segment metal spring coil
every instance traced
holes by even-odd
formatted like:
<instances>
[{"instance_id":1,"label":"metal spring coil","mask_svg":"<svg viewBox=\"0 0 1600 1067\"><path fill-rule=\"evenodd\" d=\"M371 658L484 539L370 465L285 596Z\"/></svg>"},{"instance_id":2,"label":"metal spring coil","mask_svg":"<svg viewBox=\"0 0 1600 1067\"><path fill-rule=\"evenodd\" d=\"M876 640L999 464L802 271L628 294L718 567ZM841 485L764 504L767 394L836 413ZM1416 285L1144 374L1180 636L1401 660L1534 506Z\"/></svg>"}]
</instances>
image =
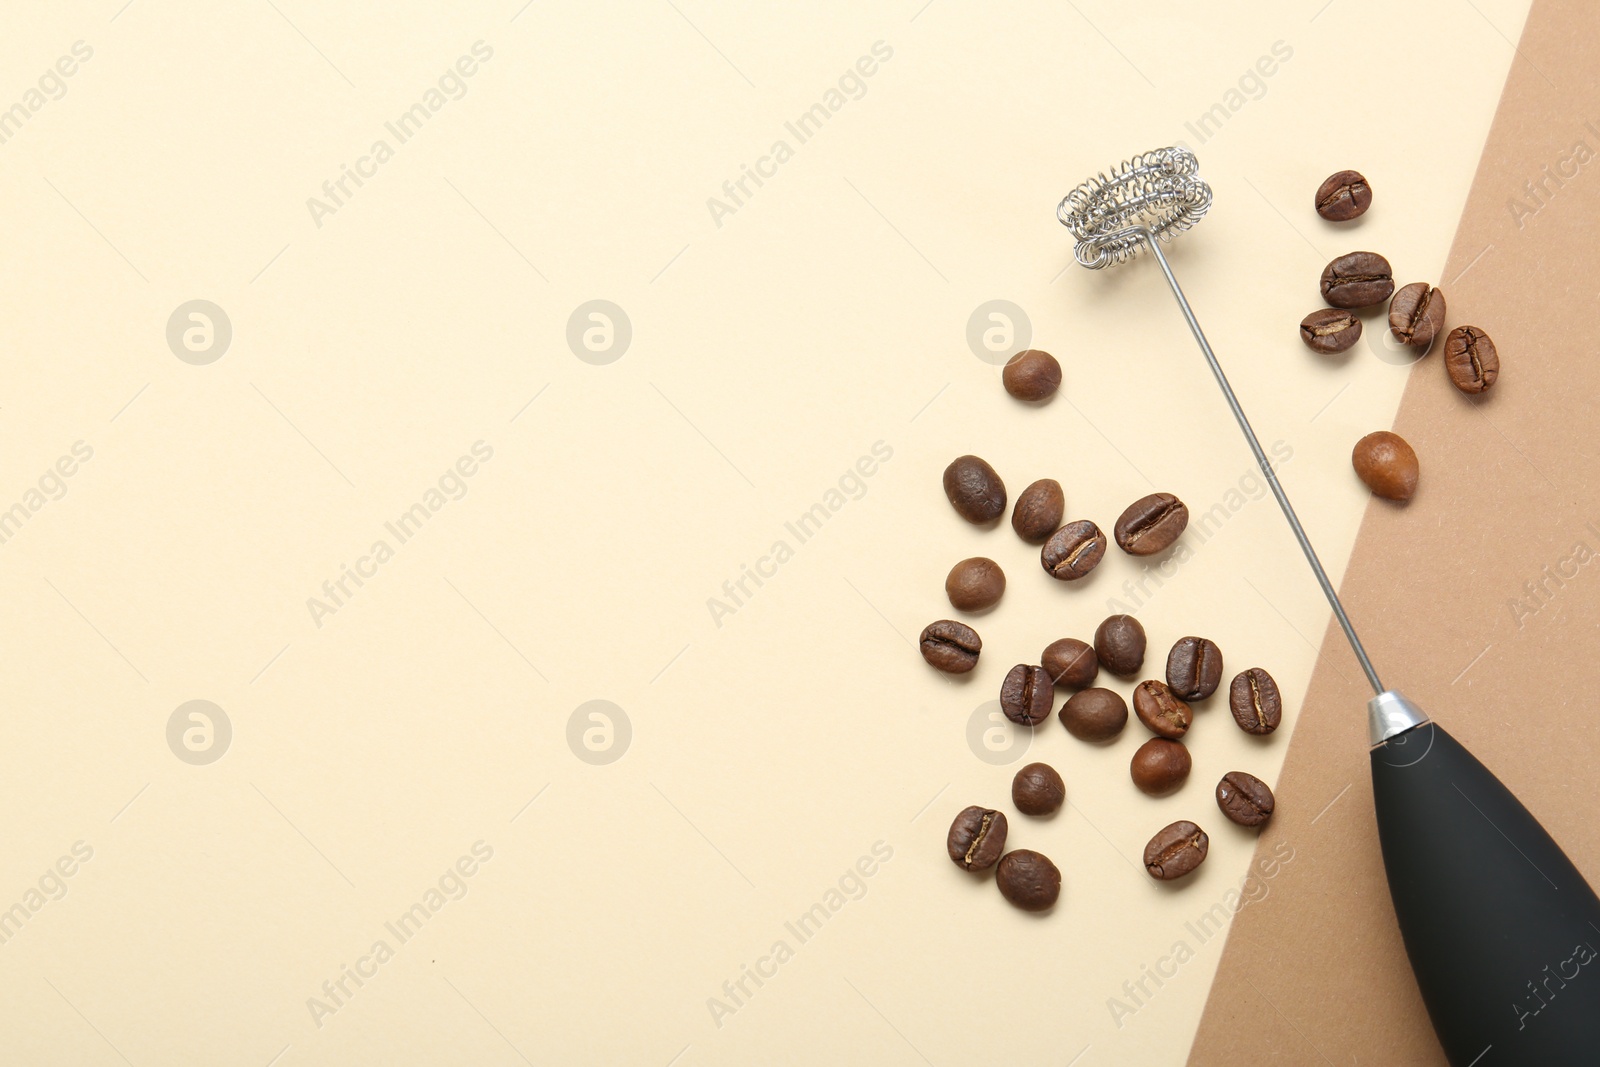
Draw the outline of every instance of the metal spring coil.
<instances>
[{"instance_id":1,"label":"metal spring coil","mask_svg":"<svg viewBox=\"0 0 1600 1067\"><path fill-rule=\"evenodd\" d=\"M1058 219L1071 230L1077 240L1074 251L1077 262L1093 270L1132 259L1143 247L1147 236L1166 241L1199 222L1210 206L1212 195L1209 186L1198 177L1198 161L1186 148L1170 147L1142 153L1080 184L1059 203Z\"/></svg>"}]
</instances>

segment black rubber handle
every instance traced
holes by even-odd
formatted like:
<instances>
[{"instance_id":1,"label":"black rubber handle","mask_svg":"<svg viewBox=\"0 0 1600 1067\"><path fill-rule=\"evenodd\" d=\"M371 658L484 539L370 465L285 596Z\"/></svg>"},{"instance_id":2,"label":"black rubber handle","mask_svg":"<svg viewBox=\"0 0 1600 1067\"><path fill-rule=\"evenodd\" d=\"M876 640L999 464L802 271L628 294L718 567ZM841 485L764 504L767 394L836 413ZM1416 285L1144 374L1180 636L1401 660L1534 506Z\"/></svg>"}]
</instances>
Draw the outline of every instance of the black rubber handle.
<instances>
[{"instance_id":1,"label":"black rubber handle","mask_svg":"<svg viewBox=\"0 0 1600 1067\"><path fill-rule=\"evenodd\" d=\"M1442 728L1430 722L1407 731L1372 749L1371 762L1379 836L1397 918L1424 1001L1452 1067L1600 1064L1600 900L1554 840L1500 781ZM1592 798L1573 796L1574 803L1589 803Z\"/></svg>"}]
</instances>

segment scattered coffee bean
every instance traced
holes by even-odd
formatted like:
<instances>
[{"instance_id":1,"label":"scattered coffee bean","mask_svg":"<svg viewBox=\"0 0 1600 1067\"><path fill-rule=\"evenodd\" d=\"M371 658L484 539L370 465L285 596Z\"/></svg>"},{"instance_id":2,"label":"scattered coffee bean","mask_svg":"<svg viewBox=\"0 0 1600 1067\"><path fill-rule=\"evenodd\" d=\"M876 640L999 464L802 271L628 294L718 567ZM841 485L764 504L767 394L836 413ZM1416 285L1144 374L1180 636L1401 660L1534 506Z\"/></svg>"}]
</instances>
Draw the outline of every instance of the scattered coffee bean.
<instances>
[{"instance_id":1,"label":"scattered coffee bean","mask_svg":"<svg viewBox=\"0 0 1600 1067\"><path fill-rule=\"evenodd\" d=\"M1187 703L1175 696L1162 681L1146 680L1139 683L1134 692L1133 703L1135 713L1142 723L1160 737L1172 739L1181 738L1189 729L1193 719L1192 711Z\"/></svg>"},{"instance_id":2,"label":"scattered coffee bean","mask_svg":"<svg viewBox=\"0 0 1600 1067\"><path fill-rule=\"evenodd\" d=\"M1128 720L1128 708L1123 698L1114 691L1103 688L1090 688L1081 691L1068 698L1059 712L1059 719L1071 735L1080 740L1091 742L1106 741L1119 735Z\"/></svg>"},{"instance_id":3,"label":"scattered coffee bean","mask_svg":"<svg viewBox=\"0 0 1600 1067\"><path fill-rule=\"evenodd\" d=\"M1155 834L1145 848L1143 860L1149 874L1159 880L1172 880L1191 873L1200 865L1207 855L1209 840L1204 831L1194 823L1184 820L1172 823Z\"/></svg>"},{"instance_id":4,"label":"scattered coffee bean","mask_svg":"<svg viewBox=\"0 0 1600 1067\"><path fill-rule=\"evenodd\" d=\"M1229 697L1230 709L1236 722L1245 732L1257 735L1270 734L1280 725L1282 714L1282 699L1274 678L1264 669L1253 667L1235 676L1231 683Z\"/></svg>"},{"instance_id":5,"label":"scattered coffee bean","mask_svg":"<svg viewBox=\"0 0 1600 1067\"><path fill-rule=\"evenodd\" d=\"M1120 614L1108 617L1097 628L1094 641L1094 648L1100 665L1113 674L1126 678L1135 677L1142 668L1146 647L1146 636L1142 626L1134 616Z\"/></svg>"},{"instance_id":6,"label":"scattered coffee bean","mask_svg":"<svg viewBox=\"0 0 1600 1067\"><path fill-rule=\"evenodd\" d=\"M1409 500L1416 490L1419 478L1419 462L1414 450L1403 438L1389 431L1377 431L1362 438L1354 447L1352 461L1356 473L1376 496L1401 502Z\"/></svg>"},{"instance_id":7,"label":"scattered coffee bean","mask_svg":"<svg viewBox=\"0 0 1600 1067\"><path fill-rule=\"evenodd\" d=\"M1189 515L1186 505L1171 493L1153 493L1135 502L1122 513L1114 527L1114 536L1117 543L1125 552L1138 556L1146 556L1160 552L1173 544L1186 528Z\"/></svg>"},{"instance_id":8,"label":"scattered coffee bean","mask_svg":"<svg viewBox=\"0 0 1600 1067\"><path fill-rule=\"evenodd\" d=\"M1185 701L1196 701L1208 698L1219 688L1223 667L1223 657L1217 645L1209 639L1187 636L1179 639L1170 650L1166 667L1167 684L1176 696Z\"/></svg>"},{"instance_id":9,"label":"scattered coffee bean","mask_svg":"<svg viewBox=\"0 0 1600 1067\"><path fill-rule=\"evenodd\" d=\"M922 632L919 639L919 648L925 661L939 670L955 674L967 673L977 665L982 647L981 639L975 630L961 622L950 620L942 620L929 624Z\"/></svg>"},{"instance_id":10,"label":"scattered coffee bean","mask_svg":"<svg viewBox=\"0 0 1600 1067\"><path fill-rule=\"evenodd\" d=\"M1308 315L1300 322L1300 335L1304 343L1314 351L1324 354L1336 354L1348 350L1360 339L1363 327L1360 319L1352 311L1333 308L1323 308Z\"/></svg>"},{"instance_id":11,"label":"scattered coffee bean","mask_svg":"<svg viewBox=\"0 0 1600 1067\"><path fill-rule=\"evenodd\" d=\"M1003 853L1008 830L1006 817L1003 812L970 805L957 815L950 828L947 840L947 849L951 860L966 871L979 871L994 866Z\"/></svg>"},{"instance_id":12,"label":"scattered coffee bean","mask_svg":"<svg viewBox=\"0 0 1600 1067\"><path fill-rule=\"evenodd\" d=\"M1325 302L1336 308L1347 309L1367 307L1388 299L1394 293L1394 284L1390 265L1384 257L1375 253L1360 251L1337 257L1326 266L1321 276L1321 291Z\"/></svg>"},{"instance_id":13,"label":"scattered coffee bean","mask_svg":"<svg viewBox=\"0 0 1600 1067\"><path fill-rule=\"evenodd\" d=\"M1405 285L1395 293L1389 307L1389 326L1394 337L1402 343L1420 349L1427 349L1432 343L1443 325L1446 313L1446 303L1441 290L1419 282Z\"/></svg>"},{"instance_id":14,"label":"scattered coffee bean","mask_svg":"<svg viewBox=\"0 0 1600 1067\"><path fill-rule=\"evenodd\" d=\"M1064 511L1064 495L1061 485L1053 479L1041 479L1029 485L1017 498L1011 520L1014 531L1025 541L1036 544L1045 541L1061 524Z\"/></svg>"},{"instance_id":15,"label":"scattered coffee bean","mask_svg":"<svg viewBox=\"0 0 1600 1067\"><path fill-rule=\"evenodd\" d=\"M1477 394L1488 390L1498 378L1500 364L1496 348L1491 338L1482 330L1473 326L1460 326L1451 331L1447 338L1444 350L1444 360L1448 376L1457 389L1466 394Z\"/></svg>"},{"instance_id":16,"label":"scattered coffee bean","mask_svg":"<svg viewBox=\"0 0 1600 1067\"><path fill-rule=\"evenodd\" d=\"M1047 764L1035 762L1026 766L1017 772L1012 785L1012 798L1017 809L1024 814L1038 816L1051 814L1060 808L1065 798L1065 786L1060 774Z\"/></svg>"},{"instance_id":17,"label":"scattered coffee bean","mask_svg":"<svg viewBox=\"0 0 1600 1067\"><path fill-rule=\"evenodd\" d=\"M1274 809L1274 797L1269 787L1258 778L1241 770L1226 773L1216 786L1216 797L1219 807L1228 819L1241 826L1256 827L1263 825L1270 819Z\"/></svg>"},{"instance_id":18,"label":"scattered coffee bean","mask_svg":"<svg viewBox=\"0 0 1600 1067\"><path fill-rule=\"evenodd\" d=\"M1164 796L1176 791L1185 783L1192 767L1192 759L1186 747L1179 741L1157 737L1148 740L1135 751L1130 763L1130 775L1137 788L1150 796Z\"/></svg>"},{"instance_id":19,"label":"scattered coffee bean","mask_svg":"<svg viewBox=\"0 0 1600 1067\"><path fill-rule=\"evenodd\" d=\"M1004 485L998 474L987 462L976 456L964 455L953 461L946 469L943 476L944 490L953 507L966 520L975 524L986 524L999 518L1004 514L1007 496Z\"/></svg>"},{"instance_id":20,"label":"scattered coffee bean","mask_svg":"<svg viewBox=\"0 0 1600 1067\"><path fill-rule=\"evenodd\" d=\"M1343 170L1330 175L1319 187L1315 196L1315 209L1323 219L1331 221L1345 221L1356 218L1365 212L1371 203L1372 191L1363 175L1353 170Z\"/></svg>"},{"instance_id":21,"label":"scattered coffee bean","mask_svg":"<svg viewBox=\"0 0 1600 1067\"><path fill-rule=\"evenodd\" d=\"M1090 686L1097 677L1099 668L1098 659L1092 647L1083 641L1072 638L1064 638L1053 642L1044 649L1040 662L1055 684L1068 688L1081 689Z\"/></svg>"},{"instance_id":22,"label":"scattered coffee bean","mask_svg":"<svg viewBox=\"0 0 1600 1067\"><path fill-rule=\"evenodd\" d=\"M1008 853L1001 858L997 872L997 885L1004 898L1019 908L1029 911L1046 910L1056 903L1060 893L1061 877L1059 870L1046 856L1031 850L1020 849Z\"/></svg>"},{"instance_id":23,"label":"scattered coffee bean","mask_svg":"<svg viewBox=\"0 0 1600 1067\"><path fill-rule=\"evenodd\" d=\"M1028 401L1040 401L1048 398L1056 392L1062 380L1061 366L1054 357L1043 351L1030 349L1018 353L1009 359L1002 372L1003 383L1007 392L1017 399Z\"/></svg>"},{"instance_id":24,"label":"scattered coffee bean","mask_svg":"<svg viewBox=\"0 0 1600 1067\"><path fill-rule=\"evenodd\" d=\"M1041 564L1052 577L1065 581L1078 580L1088 575L1098 564L1104 555L1106 544L1103 533L1093 521L1077 520L1062 527L1049 538L1041 552Z\"/></svg>"},{"instance_id":25,"label":"scattered coffee bean","mask_svg":"<svg viewBox=\"0 0 1600 1067\"><path fill-rule=\"evenodd\" d=\"M945 589L951 605L962 611L981 611L991 607L1001 599L1006 587L1006 579L999 565L992 560L982 557L974 557L959 562L950 570L945 583Z\"/></svg>"},{"instance_id":26,"label":"scattered coffee bean","mask_svg":"<svg viewBox=\"0 0 1600 1067\"><path fill-rule=\"evenodd\" d=\"M1018 664L1011 669L1002 683L1000 701L1004 713L1011 721L1025 725L1034 725L1046 719L1050 714L1053 702L1053 688L1049 676L1041 666Z\"/></svg>"}]
</instances>

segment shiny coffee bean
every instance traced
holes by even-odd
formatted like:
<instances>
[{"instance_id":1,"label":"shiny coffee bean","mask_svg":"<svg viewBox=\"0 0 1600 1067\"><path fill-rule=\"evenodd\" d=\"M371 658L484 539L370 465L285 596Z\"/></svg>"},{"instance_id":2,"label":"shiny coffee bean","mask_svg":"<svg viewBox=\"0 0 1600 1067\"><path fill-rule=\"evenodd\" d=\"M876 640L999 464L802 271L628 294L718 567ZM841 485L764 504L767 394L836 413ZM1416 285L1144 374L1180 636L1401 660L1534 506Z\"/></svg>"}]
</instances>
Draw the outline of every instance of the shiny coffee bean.
<instances>
[{"instance_id":1,"label":"shiny coffee bean","mask_svg":"<svg viewBox=\"0 0 1600 1067\"><path fill-rule=\"evenodd\" d=\"M1099 666L1098 659L1092 647L1081 640L1070 638L1064 638L1053 642L1044 649L1040 662L1055 684L1068 688L1081 689L1092 685L1098 674Z\"/></svg>"},{"instance_id":2,"label":"shiny coffee bean","mask_svg":"<svg viewBox=\"0 0 1600 1067\"><path fill-rule=\"evenodd\" d=\"M1444 361L1449 378L1458 390L1467 394L1477 394L1488 390L1498 378L1500 363L1495 345L1485 332L1474 326L1460 326L1451 331L1446 340L1444 351Z\"/></svg>"},{"instance_id":3,"label":"shiny coffee bean","mask_svg":"<svg viewBox=\"0 0 1600 1067\"><path fill-rule=\"evenodd\" d=\"M1180 788L1186 781L1192 766L1192 759L1186 747L1179 741L1156 737L1148 740L1136 750L1130 762L1130 775L1137 788L1150 796L1166 796Z\"/></svg>"},{"instance_id":4,"label":"shiny coffee bean","mask_svg":"<svg viewBox=\"0 0 1600 1067\"><path fill-rule=\"evenodd\" d=\"M1253 667L1235 676L1230 685L1229 700L1231 713L1240 728L1251 734L1264 735L1272 733L1281 723L1283 705L1279 689L1271 675L1264 669Z\"/></svg>"},{"instance_id":5,"label":"shiny coffee bean","mask_svg":"<svg viewBox=\"0 0 1600 1067\"><path fill-rule=\"evenodd\" d=\"M1300 322L1300 335L1303 342L1314 351L1323 354L1336 354L1348 350L1361 338L1363 323L1352 311L1333 308L1323 308L1308 315Z\"/></svg>"},{"instance_id":6,"label":"shiny coffee bean","mask_svg":"<svg viewBox=\"0 0 1600 1067\"><path fill-rule=\"evenodd\" d=\"M1036 544L1044 542L1061 524L1064 511L1064 495L1061 485L1053 479L1041 479L1029 485L1018 497L1012 513L1011 523L1015 532L1025 541Z\"/></svg>"},{"instance_id":7,"label":"shiny coffee bean","mask_svg":"<svg viewBox=\"0 0 1600 1067\"><path fill-rule=\"evenodd\" d=\"M1134 616L1120 614L1107 617L1097 628L1094 641L1094 648L1100 665L1113 674L1126 678L1135 677L1142 669L1146 647L1146 636L1142 626Z\"/></svg>"},{"instance_id":8,"label":"shiny coffee bean","mask_svg":"<svg viewBox=\"0 0 1600 1067\"><path fill-rule=\"evenodd\" d=\"M1010 358L1003 369L1002 378L1006 391L1015 398L1026 401L1040 401L1048 398L1056 392L1062 381L1062 372L1058 361L1046 352L1030 349L1018 353Z\"/></svg>"},{"instance_id":9,"label":"shiny coffee bean","mask_svg":"<svg viewBox=\"0 0 1600 1067\"><path fill-rule=\"evenodd\" d=\"M1409 444L1398 435L1388 431L1377 431L1362 438L1353 449L1352 462L1356 473L1375 495L1386 499L1403 502L1409 500L1417 488L1420 470L1417 456Z\"/></svg>"},{"instance_id":10,"label":"shiny coffee bean","mask_svg":"<svg viewBox=\"0 0 1600 1067\"><path fill-rule=\"evenodd\" d=\"M1151 876L1159 880L1172 880L1188 874L1198 868L1207 855L1209 840L1204 831L1194 823L1185 820L1172 823L1155 834L1145 848L1143 857L1145 868Z\"/></svg>"},{"instance_id":11,"label":"shiny coffee bean","mask_svg":"<svg viewBox=\"0 0 1600 1067\"><path fill-rule=\"evenodd\" d=\"M1146 556L1160 552L1172 545L1186 528L1189 516L1187 506L1171 493L1153 493L1135 502L1122 513L1114 527L1114 536L1117 543L1125 552L1138 556Z\"/></svg>"},{"instance_id":12,"label":"shiny coffee bean","mask_svg":"<svg viewBox=\"0 0 1600 1067\"><path fill-rule=\"evenodd\" d=\"M1359 251L1337 257L1326 266L1321 276L1321 291L1325 302L1336 308L1347 309L1367 307L1387 300L1395 291L1391 267L1385 258L1375 253Z\"/></svg>"},{"instance_id":13,"label":"shiny coffee bean","mask_svg":"<svg viewBox=\"0 0 1600 1067\"><path fill-rule=\"evenodd\" d=\"M1006 817L1003 812L971 805L959 813L951 825L947 839L947 850L950 857L957 865L968 871L980 871L996 865L1003 852L1008 830Z\"/></svg>"},{"instance_id":14,"label":"shiny coffee bean","mask_svg":"<svg viewBox=\"0 0 1600 1067\"><path fill-rule=\"evenodd\" d=\"M1135 714L1145 726L1158 736L1171 739L1181 738L1189 729L1193 718L1192 711L1187 703L1175 696L1162 681L1146 680L1139 683L1134 692L1133 703Z\"/></svg>"},{"instance_id":15,"label":"shiny coffee bean","mask_svg":"<svg viewBox=\"0 0 1600 1067\"><path fill-rule=\"evenodd\" d=\"M1316 211L1323 219L1331 221L1346 221L1362 215L1371 204L1372 191L1364 176L1353 170L1342 170L1331 175L1318 187L1314 202Z\"/></svg>"},{"instance_id":16,"label":"shiny coffee bean","mask_svg":"<svg viewBox=\"0 0 1600 1067\"><path fill-rule=\"evenodd\" d=\"M1218 805L1226 817L1236 824L1247 827L1258 827L1264 825L1272 816L1275 803L1272 791L1258 778L1243 771L1232 771L1224 775L1217 785L1215 793Z\"/></svg>"},{"instance_id":17,"label":"shiny coffee bean","mask_svg":"<svg viewBox=\"0 0 1600 1067\"><path fill-rule=\"evenodd\" d=\"M1407 284L1396 292L1390 304L1388 320L1391 332L1400 343L1426 350L1432 343L1443 325L1446 313L1446 303L1441 290L1420 282Z\"/></svg>"},{"instance_id":18,"label":"shiny coffee bean","mask_svg":"<svg viewBox=\"0 0 1600 1067\"><path fill-rule=\"evenodd\" d=\"M1065 581L1075 581L1087 576L1100 562L1105 552L1106 542L1104 535L1096 524L1088 520L1077 520L1064 526L1053 534L1044 545L1041 554L1041 565L1052 577Z\"/></svg>"},{"instance_id":19,"label":"shiny coffee bean","mask_svg":"<svg viewBox=\"0 0 1600 1067\"><path fill-rule=\"evenodd\" d=\"M919 648L925 661L939 670L955 674L967 673L977 665L982 647L981 637L971 627L954 620L941 620L930 624L922 631L919 640Z\"/></svg>"},{"instance_id":20,"label":"shiny coffee bean","mask_svg":"<svg viewBox=\"0 0 1600 1067\"><path fill-rule=\"evenodd\" d=\"M1012 795L1014 804L1020 812L1027 815L1040 816L1051 814L1060 808L1065 798L1065 785L1059 773L1045 763L1031 763L1019 770L1013 780Z\"/></svg>"},{"instance_id":21,"label":"shiny coffee bean","mask_svg":"<svg viewBox=\"0 0 1600 1067\"><path fill-rule=\"evenodd\" d=\"M1034 725L1046 719L1051 712L1053 701L1053 688L1049 676L1041 666L1018 664L1011 669L1002 683L1000 701L1003 713L1012 721L1024 725Z\"/></svg>"},{"instance_id":22,"label":"shiny coffee bean","mask_svg":"<svg viewBox=\"0 0 1600 1067\"><path fill-rule=\"evenodd\" d=\"M958 562L948 574L944 587L950 602L958 610L975 612L988 609L1000 600L1006 588L1006 579L999 565L992 560L980 556Z\"/></svg>"},{"instance_id":23,"label":"shiny coffee bean","mask_svg":"<svg viewBox=\"0 0 1600 1067\"><path fill-rule=\"evenodd\" d=\"M1020 849L1008 853L1001 858L997 872L997 885L1004 898L1017 907L1029 911L1041 911L1055 905L1060 893L1061 877L1059 870L1046 856L1032 850Z\"/></svg>"},{"instance_id":24,"label":"shiny coffee bean","mask_svg":"<svg viewBox=\"0 0 1600 1067\"><path fill-rule=\"evenodd\" d=\"M1103 688L1089 688L1076 693L1065 702L1059 713L1060 720L1071 735L1080 740L1091 742L1107 741L1119 735L1128 720L1128 708L1123 698L1114 691Z\"/></svg>"},{"instance_id":25,"label":"shiny coffee bean","mask_svg":"<svg viewBox=\"0 0 1600 1067\"><path fill-rule=\"evenodd\" d=\"M1208 639L1190 636L1179 638L1170 651L1166 667L1166 682L1176 696L1185 701L1198 701L1210 697L1220 685L1223 667L1223 657L1217 645Z\"/></svg>"},{"instance_id":26,"label":"shiny coffee bean","mask_svg":"<svg viewBox=\"0 0 1600 1067\"><path fill-rule=\"evenodd\" d=\"M999 476L987 462L976 456L964 455L951 462L942 475L944 490L953 507L966 520L975 524L986 524L999 518L1004 514L1007 499L1005 487Z\"/></svg>"}]
</instances>

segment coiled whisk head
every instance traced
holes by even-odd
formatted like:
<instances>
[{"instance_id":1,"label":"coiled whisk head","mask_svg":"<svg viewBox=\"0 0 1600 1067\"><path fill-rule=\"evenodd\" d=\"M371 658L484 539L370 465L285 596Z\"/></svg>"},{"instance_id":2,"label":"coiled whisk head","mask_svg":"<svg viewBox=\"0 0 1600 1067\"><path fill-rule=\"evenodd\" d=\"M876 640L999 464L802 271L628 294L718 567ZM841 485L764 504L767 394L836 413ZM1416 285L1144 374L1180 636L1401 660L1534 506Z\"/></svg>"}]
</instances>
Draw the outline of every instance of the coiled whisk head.
<instances>
[{"instance_id":1,"label":"coiled whisk head","mask_svg":"<svg viewBox=\"0 0 1600 1067\"><path fill-rule=\"evenodd\" d=\"M1086 268L1099 269L1137 256L1147 239L1167 240L1196 224L1208 210L1212 197L1210 188L1198 175L1198 161L1190 151L1175 146L1142 153L1086 181L1066 195L1058 207L1058 218L1076 237L1075 259Z\"/></svg>"}]
</instances>

